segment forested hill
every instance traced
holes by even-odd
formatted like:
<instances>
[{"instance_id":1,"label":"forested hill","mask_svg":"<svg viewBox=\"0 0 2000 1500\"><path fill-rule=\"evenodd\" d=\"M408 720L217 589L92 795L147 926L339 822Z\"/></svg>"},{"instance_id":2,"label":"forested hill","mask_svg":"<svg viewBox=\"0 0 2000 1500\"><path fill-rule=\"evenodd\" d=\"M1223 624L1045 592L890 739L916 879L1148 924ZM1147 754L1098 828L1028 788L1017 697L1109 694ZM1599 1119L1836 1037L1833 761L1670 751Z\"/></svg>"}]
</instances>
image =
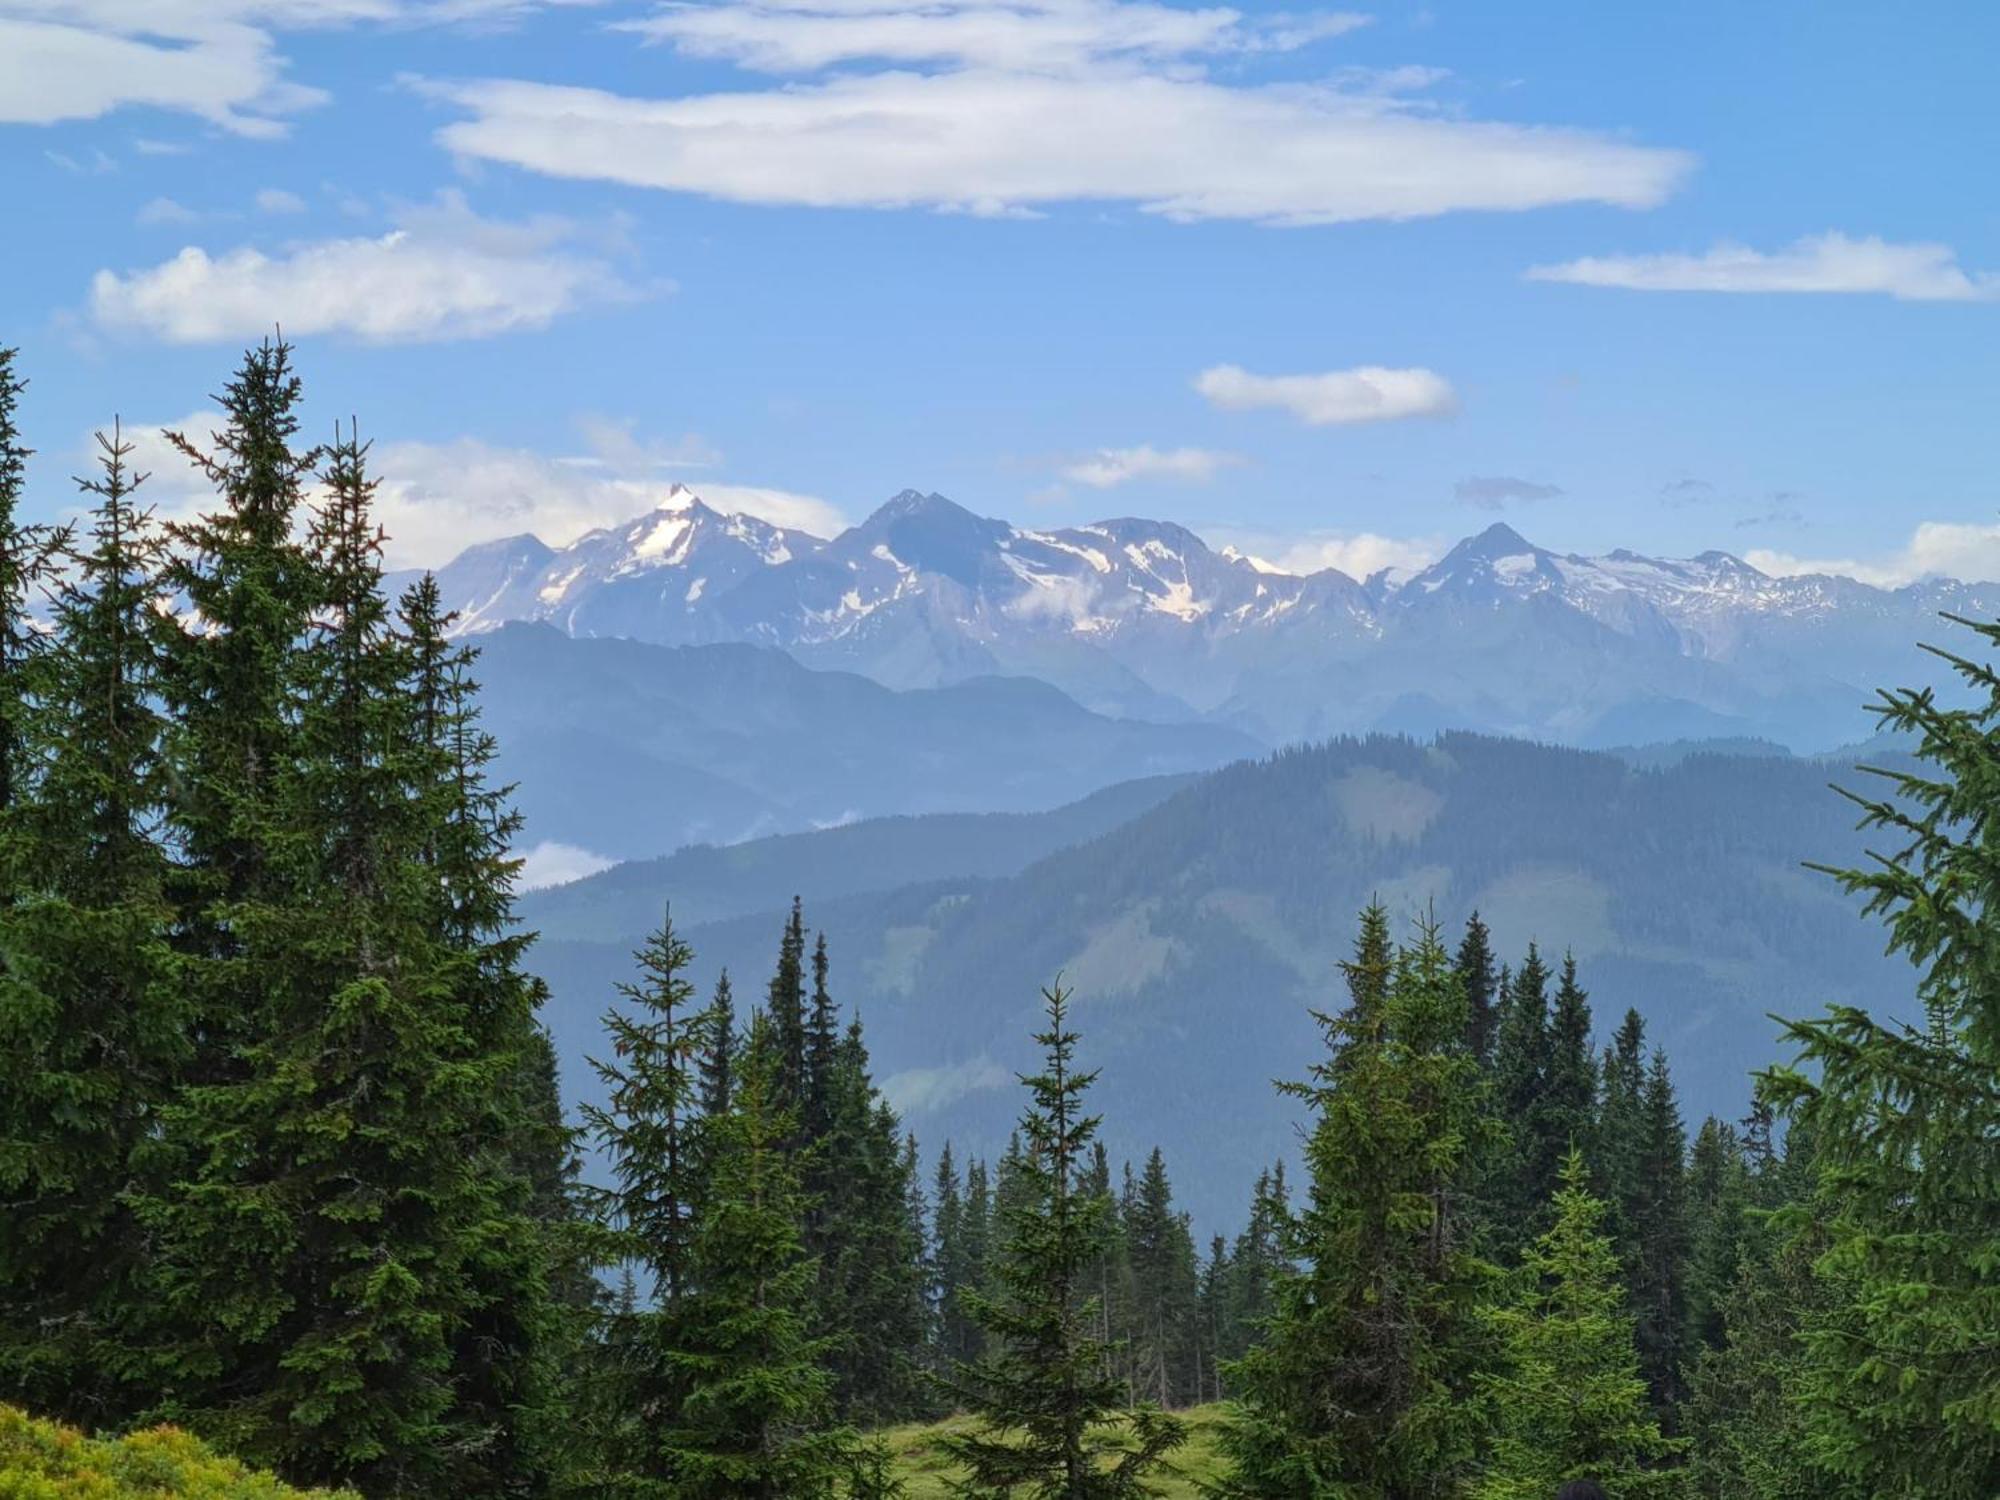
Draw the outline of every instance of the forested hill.
<instances>
[{"instance_id":1,"label":"forested hill","mask_svg":"<svg viewBox=\"0 0 2000 1500\"><path fill-rule=\"evenodd\" d=\"M993 1152L1018 1111L1012 1073L1022 1065L1038 985L1062 971L1106 1071L1100 1103L1132 1150L1161 1143L1197 1216L1220 1223L1240 1217L1245 1167L1287 1143L1289 1114L1269 1082L1299 1073L1318 1045L1306 1005L1331 1003L1355 911L1378 894L1398 920L1428 910L1453 929L1476 907L1492 926L1501 957L1516 961L1531 938L1552 958L1575 951L1603 1034L1631 1004L1674 1060L1691 1113L1742 1114L1749 1071L1777 1055L1769 1014L1815 1013L1832 1000L1882 1006L1909 994L1908 968L1884 959L1880 929L1855 917L1854 903L1802 860L1852 861L1862 852L1851 806L1827 787L1846 770L1791 758L1693 754L1664 769L1638 769L1613 756L1460 734L1429 742L1392 738L1338 741L1216 771L1123 825L1002 879L937 879L887 892L868 889L864 862L844 891L820 882L806 919L829 934L838 997L865 1015L880 1077L927 1146L951 1138ZM643 894L623 870L530 902L528 918L543 934L530 956L555 991L549 1010L572 1088L612 987L665 899L698 901L697 866L666 862ZM699 980L728 965L747 1004L768 974L793 880L771 863L768 910L694 927ZM609 937L594 919L611 909L630 913L631 931ZM836 832L797 839L798 869L821 868L811 850Z\"/></svg>"}]
</instances>

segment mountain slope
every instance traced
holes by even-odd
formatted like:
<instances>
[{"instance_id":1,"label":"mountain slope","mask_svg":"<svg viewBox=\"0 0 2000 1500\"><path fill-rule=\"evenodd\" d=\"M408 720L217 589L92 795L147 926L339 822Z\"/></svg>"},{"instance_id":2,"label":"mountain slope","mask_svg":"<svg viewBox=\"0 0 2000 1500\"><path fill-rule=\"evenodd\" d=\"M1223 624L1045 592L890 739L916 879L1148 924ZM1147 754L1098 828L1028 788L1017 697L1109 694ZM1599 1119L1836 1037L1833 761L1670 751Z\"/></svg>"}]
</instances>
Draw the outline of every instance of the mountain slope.
<instances>
[{"instance_id":1,"label":"mountain slope","mask_svg":"<svg viewBox=\"0 0 2000 1500\"><path fill-rule=\"evenodd\" d=\"M1116 1151L1164 1146L1197 1214L1213 1223L1241 1212L1235 1197L1256 1164L1286 1146L1290 1116L1269 1082L1298 1075L1320 1046L1306 1007L1339 1003L1337 971L1358 907L1379 895L1404 925L1429 910L1453 932L1473 907L1485 913L1507 958L1537 938L1551 957L1573 949L1607 1034L1626 1006L1638 1006L1673 1059L1691 1112L1742 1113L1749 1070L1776 1055L1771 1013L1800 1014L1837 1000L1893 1008L1911 992L1908 969L1883 957L1881 934L1829 880L1802 868L1801 860L1852 861L1862 852L1849 806L1826 789L1828 767L1814 762L1695 754L1663 770L1640 770L1610 756L1453 734L1432 743L1380 738L1296 751L1212 773L1118 828L1057 852L1008 878L942 878L889 891L856 889L815 899L807 918L830 935L838 997L865 1015L880 1074L922 1139L996 1150L1018 1108L1011 1077L1027 1063L1037 989L1060 972L1077 988L1077 1017ZM576 1065L641 930L617 937L542 909L543 940L530 960L554 987L551 1014L573 1086L586 1086ZM727 965L745 998L757 994L772 962L789 885L775 885L767 911L699 924L691 932L704 982Z\"/></svg>"},{"instance_id":2,"label":"mountain slope","mask_svg":"<svg viewBox=\"0 0 2000 1500\"><path fill-rule=\"evenodd\" d=\"M1598 558L1548 551L1497 523L1414 576L1353 579L1332 569L1300 576L1205 542L1182 526L1130 517L1044 531L979 517L940 496L907 490L831 541L717 511L680 489L662 509L553 551L526 537L475 547L439 572L446 597L470 631L520 619L549 621L571 635L681 644L740 642L781 648L808 665L856 672L895 689L926 688L997 674L1042 678L1097 712L1167 722L1208 716L1273 743L1370 730L1467 728L1592 745L1720 736L1767 737L1800 749L1823 749L1867 735L1864 702L1872 685L1909 669L1908 643L1934 628L1939 610L2000 614L2000 587L1932 580L1889 591L1832 576L1773 577L1722 551L1662 560L1619 550Z\"/></svg>"},{"instance_id":3,"label":"mountain slope","mask_svg":"<svg viewBox=\"0 0 2000 1500\"><path fill-rule=\"evenodd\" d=\"M1125 721L1093 714L1045 683L1024 679L973 678L935 689L897 692L853 674L809 670L779 650L742 645L664 647L619 639L579 639L544 625L515 624L481 636L478 666L486 723L501 743L500 775L517 784L528 844L552 839L616 859L655 857L691 842L730 843L750 836L899 813L1042 810L1133 777L1207 769L1261 750L1256 740L1223 726Z\"/></svg>"}]
</instances>

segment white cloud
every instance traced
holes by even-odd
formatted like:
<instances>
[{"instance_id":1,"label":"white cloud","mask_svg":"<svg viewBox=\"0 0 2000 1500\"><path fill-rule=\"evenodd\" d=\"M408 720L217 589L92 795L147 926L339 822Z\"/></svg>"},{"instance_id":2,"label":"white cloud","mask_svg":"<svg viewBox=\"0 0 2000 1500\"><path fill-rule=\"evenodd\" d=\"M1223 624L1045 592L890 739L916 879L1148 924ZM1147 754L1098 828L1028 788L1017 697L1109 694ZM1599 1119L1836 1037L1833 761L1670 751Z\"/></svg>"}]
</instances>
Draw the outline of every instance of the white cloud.
<instances>
[{"instance_id":1,"label":"white cloud","mask_svg":"<svg viewBox=\"0 0 2000 1500\"><path fill-rule=\"evenodd\" d=\"M1828 574L1852 578L1881 587L1897 587L1925 577L1947 577L1970 581L2000 582L2000 525L1926 521L1917 525L1907 543L1891 554L1869 558L1810 558L1772 549L1754 549L1743 554L1747 563L1773 575Z\"/></svg>"},{"instance_id":2,"label":"white cloud","mask_svg":"<svg viewBox=\"0 0 2000 1500\"><path fill-rule=\"evenodd\" d=\"M141 207L136 214L136 222L142 225L183 224L195 222L199 217L194 211L168 197L160 196L150 200Z\"/></svg>"},{"instance_id":3,"label":"white cloud","mask_svg":"<svg viewBox=\"0 0 2000 1500\"><path fill-rule=\"evenodd\" d=\"M1207 483L1223 468L1243 464L1242 456L1227 452L1189 447L1160 450L1146 444L1133 448L1105 448L1067 464L1060 472L1064 479L1096 489L1107 489L1140 479L1162 479L1185 483Z\"/></svg>"},{"instance_id":4,"label":"white cloud","mask_svg":"<svg viewBox=\"0 0 2000 1500\"><path fill-rule=\"evenodd\" d=\"M259 191L255 196L255 205L260 212L276 215L303 213L307 205L299 195L283 189L267 188Z\"/></svg>"},{"instance_id":5,"label":"white cloud","mask_svg":"<svg viewBox=\"0 0 2000 1500\"><path fill-rule=\"evenodd\" d=\"M270 138L288 130L288 117L325 100L323 91L291 82L274 33L364 23L435 24L496 17L534 7L526 0L204 0L0 0L0 123L41 125L97 118L123 107L147 107L191 115L234 134Z\"/></svg>"},{"instance_id":6,"label":"white cloud","mask_svg":"<svg viewBox=\"0 0 2000 1500\"><path fill-rule=\"evenodd\" d=\"M1462 120L1378 91L1319 84L1247 86L1215 82L1191 64L1146 55L1036 70L984 62L928 72L907 65L745 91L651 99L508 79L423 85L468 114L440 130L440 141L456 153L561 177L610 181L744 202L832 207L919 208L1014 216L1066 202L1121 202L1177 220L1246 220L1281 226L1424 217L1463 209L1516 210L1583 201L1647 208L1664 199L1691 166L1685 153L1645 148L1582 131ZM755 21L757 58L775 65L791 47L803 64L836 45L777 20L779 11L673 12L673 25L722 27L740 49ZM894 28L926 59L1001 50L1001 42L940 39L941 18L909 10L865 13L871 27ZM1087 50L1094 43L1040 32L1021 49Z\"/></svg>"},{"instance_id":7,"label":"white cloud","mask_svg":"<svg viewBox=\"0 0 2000 1500\"><path fill-rule=\"evenodd\" d=\"M1205 369L1196 379L1195 388L1216 407L1234 411L1272 409L1285 411L1308 425L1350 425L1448 414L1456 408L1454 389L1443 377L1428 369L1370 366L1311 374L1259 375L1230 364Z\"/></svg>"},{"instance_id":8,"label":"white cloud","mask_svg":"<svg viewBox=\"0 0 2000 1500\"><path fill-rule=\"evenodd\" d=\"M1704 253L1593 257L1529 269L1529 279L1644 291L1746 293L1876 294L1907 301L1982 301L2000 298L2000 273L1964 270L1950 247L1933 243L1892 243L1877 237L1855 238L1836 232L1806 237L1779 251L1763 252L1733 244L1722 244Z\"/></svg>"},{"instance_id":9,"label":"white cloud","mask_svg":"<svg viewBox=\"0 0 2000 1500\"><path fill-rule=\"evenodd\" d=\"M1368 17L1344 11L1250 23L1236 10L1218 7L1195 9L1130 0L1023 0L1011 5L955 0L919 7L893 0L794 4L770 3L676 5L620 27L694 56L723 58L770 73L806 73L844 62L933 63L1027 71L1067 70L1110 59L1164 60L1213 53L1290 50L1367 25Z\"/></svg>"},{"instance_id":10,"label":"white cloud","mask_svg":"<svg viewBox=\"0 0 2000 1500\"><path fill-rule=\"evenodd\" d=\"M541 841L521 854L521 864L516 883L520 890L534 890L574 882L612 867L617 862L578 846L553 841Z\"/></svg>"},{"instance_id":11,"label":"white cloud","mask_svg":"<svg viewBox=\"0 0 2000 1500\"><path fill-rule=\"evenodd\" d=\"M1015 1082L1015 1076L988 1057L983 1056L975 1060L943 1066L902 1070L884 1079L880 1086L885 1100L902 1116L909 1117L938 1110L972 1093L1007 1087Z\"/></svg>"},{"instance_id":12,"label":"white cloud","mask_svg":"<svg viewBox=\"0 0 2000 1500\"><path fill-rule=\"evenodd\" d=\"M1349 533L1319 532L1294 535L1240 531L1220 527L1207 533L1210 540L1278 571L1303 575L1332 568L1360 580L1386 568L1405 573L1419 571L1443 555L1449 544L1443 537L1392 537L1370 532Z\"/></svg>"},{"instance_id":13,"label":"white cloud","mask_svg":"<svg viewBox=\"0 0 2000 1500\"><path fill-rule=\"evenodd\" d=\"M622 472L598 459L572 460L465 438L447 442L389 441L372 449L369 467L381 482L376 497L377 516L387 533L385 561L391 569L442 565L470 545L528 532L559 548L593 530L622 523L670 501L673 481L638 470ZM124 437L135 446L131 466L150 475L141 494L163 518L183 519L214 507L215 494L165 437L176 430L205 447L220 421L212 409L173 422L125 426ZM780 525L825 537L844 529L848 521L833 505L816 497L768 487L704 482L698 492L716 510L756 515ZM81 473L88 457L80 447L75 463ZM364 411L362 437L370 435Z\"/></svg>"},{"instance_id":14,"label":"white cloud","mask_svg":"<svg viewBox=\"0 0 2000 1500\"><path fill-rule=\"evenodd\" d=\"M478 218L452 193L432 207L404 212L400 226L387 235L303 242L271 255L248 245L216 255L191 245L159 265L121 274L101 269L91 282L90 311L100 327L142 332L175 344L254 338L278 324L294 335L337 333L379 344L468 338L541 327L584 306L639 296L603 259L576 249L579 226L551 217L511 225Z\"/></svg>"},{"instance_id":15,"label":"white cloud","mask_svg":"<svg viewBox=\"0 0 2000 1500\"><path fill-rule=\"evenodd\" d=\"M399 442L385 444L372 455L372 467L382 481L377 500L392 566L439 565L472 544L528 531L559 548L591 531L621 523L669 502L674 482L640 472L618 474L597 461L580 463L462 438L449 443ZM749 513L783 526L830 537L847 523L837 508L816 497L768 487L703 482L696 492L717 511Z\"/></svg>"}]
</instances>

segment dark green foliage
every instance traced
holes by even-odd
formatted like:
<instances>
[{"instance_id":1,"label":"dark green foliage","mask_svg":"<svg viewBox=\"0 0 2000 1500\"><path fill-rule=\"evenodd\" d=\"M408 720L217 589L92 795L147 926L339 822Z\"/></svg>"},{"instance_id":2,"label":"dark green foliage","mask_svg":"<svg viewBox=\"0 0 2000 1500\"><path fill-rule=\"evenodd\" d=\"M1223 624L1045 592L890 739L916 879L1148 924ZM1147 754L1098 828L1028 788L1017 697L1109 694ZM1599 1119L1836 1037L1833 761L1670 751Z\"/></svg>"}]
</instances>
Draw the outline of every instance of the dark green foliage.
<instances>
[{"instance_id":1,"label":"dark green foliage","mask_svg":"<svg viewBox=\"0 0 2000 1500\"><path fill-rule=\"evenodd\" d=\"M1944 709L1928 689L1884 692L1878 710L1884 728L1917 741L1920 765L1904 773L1878 773L1887 784L1879 799L1854 795L1866 828L1886 831L1892 848L1866 868L1832 872L1887 923L1890 948L1917 966L1923 1024L1902 1027L1847 1006L1787 1027L1800 1063L1769 1076L1770 1097L1809 1130L1822 1176L1816 1213L1828 1237L1818 1271L1837 1290L1833 1307L1803 1330L1811 1355L1800 1389L1810 1411L1815 1460L1865 1493L1967 1500L2000 1492L2000 1258L2000 1182L1993 1125L2000 1084L2000 871L1993 854L1997 828L1994 733L2000 718L2000 677L1984 662L1940 651L1975 696L1970 708ZM1982 652L2000 643L2000 623L1961 622L1977 633Z\"/></svg>"},{"instance_id":2,"label":"dark green foliage","mask_svg":"<svg viewBox=\"0 0 2000 1500\"><path fill-rule=\"evenodd\" d=\"M1122 1388L1104 1369L1104 1347L1091 1334L1092 1306L1085 1278L1107 1231L1108 1204L1080 1188L1085 1156L1099 1123L1081 1105L1095 1074L1074 1070L1076 1035L1067 1028L1066 993L1058 986L1043 992L1049 1024L1036 1038L1046 1054L1043 1071L1024 1080L1032 1100L1020 1123L1027 1143L1013 1163L993 1292L969 1297L972 1314L995 1343L995 1352L956 1373L961 1398L980 1421L975 1429L942 1437L938 1447L962 1472L953 1490L964 1496L1023 1496L1038 1500L1118 1500L1157 1493L1150 1475L1185 1436L1179 1422L1153 1407L1121 1405Z\"/></svg>"},{"instance_id":3,"label":"dark green foliage","mask_svg":"<svg viewBox=\"0 0 2000 1500\"><path fill-rule=\"evenodd\" d=\"M38 590L68 536L61 530L24 524L19 517L30 450L25 446L17 424L18 401L26 383L14 370L15 350L0 345L0 818L7 817L25 792L28 775L26 743L33 684L29 667L44 643L31 618ZM11 880L0 880L0 901L13 889Z\"/></svg>"},{"instance_id":4,"label":"dark green foliage","mask_svg":"<svg viewBox=\"0 0 2000 1500\"><path fill-rule=\"evenodd\" d=\"M1550 1228L1531 1245L1515 1278L1512 1297L1492 1315L1504 1348L1503 1365L1488 1386L1496 1408L1497 1435L1490 1464L1471 1490L1477 1500L1546 1500L1568 1479L1593 1479L1622 1500L1676 1494L1677 1476L1656 1472L1656 1465L1673 1451L1649 1408L1647 1386L1639 1371L1618 1256L1602 1229L1604 1206L1588 1189L1588 1171L1581 1152L1573 1149L1564 1160Z\"/></svg>"},{"instance_id":5,"label":"dark green foliage","mask_svg":"<svg viewBox=\"0 0 2000 1500\"><path fill-rule=\"evenodd\" d=\"M756 1020L731 1111L704 1127L713 1134L710 1174L689 1247L689 1288L659 1312L657 1349L676 1399L644 1414L658 1480L629 1491L681 1500L831 1500L857 1465L857 1443L852 1433L832 1423L832 1378L822 1362L830 1349L811 1334L815 1265L806 1257L799 1228L806 1205L787 1143L798 1127L774 1106L774 1060L783 1053L759 1034L769 1022Z\"/></svg>"},{"instance_id":6,"label":"dark green foliage","mask_svg":"<svg viewBox=\"0 0 2000 1500\"><path fill-rule=\"evenodd\" d=\"M1702 1349L1721 1347L1725 1334L1723 1303L1739 1279L1752 1226L1748 1220L1750 1180L1734 1129L1710 1116L1698 1131L1689 1162L1688 1183L1689 1257L1687 1283L1689 1358L1697 1357Z\"/></svg>"},{"instance_id":7,"label":"dark green foliage","mask_svg":"<svg viewBox=\"0 0 2000 1500\"><path fill-rule=\"evenodd\" d=\"M1524 1243L1537 1216L1549 1200L1544 1175L1551 1164L1546 1159L1537 1118L1547 1085L1551 1047L1547 998L1548 971L1532 942L1521 968L1510 975L1504 987L1492 1073L1494 1106L1507 1131L1506 1141L1491 1180L1492 1211L1500 1245L1510 1250Z\"/></svg>"},{"instance_id":8,"label":"dark green foliage","mask_svg":"<svg viewBox=\"0 0 2000 1500\"><path fill-rule=\"evenodd\" d=\"M139 1199L140 1220L159 1246L153 1284L169 1366L157 1408L304 1482L354 1482L380 1496L533 1490L537 1479L514 1424L533 1420L532 1346L546 1296L546 1237L530 1215L528 1185L493 1146L520 1130L532 990L517 984L520 1012L496 1016L490 987L475 983L437 918L429 741L381 595L364 447L350 435L327 451L326 494L310 535L311 630L285 643L260 636L283 619L295 559L277 528L284 486L298 480L276 436L296 389L267 350L232 390L242 406L215 472L245 484L210 533L241 549L214 599L242 606L241 624L192 675L215 688L183 722L187 775L218 775L221 793L188 828L189 850L213 862L213 990L245 997L226 1058L161 1111L162 1136L177 1158L173 1180ZM221 722L221 704L239 699L276 723ZM214 735L244 759L232 767Z\"/></svg>"},{"instance_id":9,"label":"dark green foliage","mask_svg":"<svg viewBox=\"0 0 2000 1500\"><path fill-rule=\"evenodd\" d=\"M120 1344L143 1294L144 1244L117 1187L142 1168L150 1123L186 1063L182 1013L167 953L166 860L152 837L168 794L160 753L163 726L151 700L156 682L151 600L160 560L157 534L131 494L142 478L125 468L130 448L100 434L100 475L82 485L95 498L89 541L55 600L55 648L41 656L38 711L26 724L16 763L36 767L31 795L0 814L9 872L0 919L0 1185L8 1228L0 1238L0 1396L93 1428L127 1419L144 1398ZM0 363L0 470L6 462L4 363Z\"/></svg>"},{"instance_id":10,"label":"dark green foliage","mask_svg":"<svg viewBox=\"0 0 2000 1500\"><path fill-rule=\"evenodd\" d=\"M1197 1399L1198 1359L1199 1272L1191 1231L1186 1217L1175 1208L1162 1153L1156 1147L1150 1155L1121 1218L1124 1259L1131 1283L1130 1307L1123 1324L1129 1391L1165 1409L1190 1404Z\"/></svg>"},{"instance_id":11,"label":"dark green foliage","mask_svg":"<svg viewBox=\"0 0 2000 1500\"><path fill-rule=\"evenodd\" d=\"M1633 1216L1635 1258L1631 1270L1631 1302L1636 1322L1641 1364L1657 1412L1669 1422L1684 1394L1684 1366L1690 1356L1688 1341L1689 1238L1685 1133L1664 1052L1655 1051L1641 1098L1642 1127Z\"/></svg>"},{"instance_id":12,"label":"dark green foliage","mask_svg":"<svg viewBox=\"0 0 2000 1500\"><path fill-rule=\"evenodd\" d=\"M1530 1166L1536 1186L1546 1190L1551 1212L1569 1152L1574 1149L1593 1161L1597 1155L1598 1074L1591 1038L1591 1012L1587 996L1579 984L1574 956L1565 954L1548 1030L1545 1071L1540 1096L1529 1114L1534 1143Z\"/></svg>"},{"instance_id":13,"label":"dark green foliage","mask_svg":"<svg viewBox=\"0 0 2000 1500\"><path fill-rule=\"evenodd\" d=\"M1323 1017L1329 1056L1306 1083L1288 1086L1314 1115L1305 1153L1311 1181L1309 1199L1287 1228L1287 1251L1298 1268L1282 1274L1264 1341L1233 1368L1238 1406L1223 1435L1231 1467L1226 1493L1263 1500L1313 1500L1330 1495L1421 1497L1458 1496L1477 1472L1487 1429L1478 1386L1492 1362L1491 1338L1480 1311L1495 1272L1464 1243L1460 1189L1489 1124L1479 1067L1465 1047L1465 994L1434 928L1426 926L1397 958L1392 984L1378 1006L1368 993L1337 1017Z\"/></svg>"},{"instance_id":14,"label":"dark green foliage","mask_svg":"<svg viewBox=\"0 0 2000 1500\"><path fill-rule=\"evenodd\" d=\"M609 1161L615 1186L599 1194L599 1216L616 1231L619 1256L644 1267L652 1281L646 1292L671 1305L690 1281L689 1260L696 1202L700 1197L696 1060L704 1018L693 1011L694 986L684 977L693 952L675 933L670 911L635 959L641 978L618 988L626 1005L609 1010L603 1020L613 1058L594 1064L609 1094L607 1107L584 1106L585 1123ZM648 1409L669 1398L653 1392L638 1403Z\"/></svg>"},{"instance_id":15,"label":"dark green foliage","mask_svg":"<svg viewBox=\"0 0 2000 1500\"><path fill-rule=\"evenodd\" d=\"M1470 916L1456 958L1456 967L1466 994L1468 1013L1466 1041L1469 1050L1483 1068L1491 1065L1497 1038L1500 988L1489 930L1475 910Z\"/></svg>"}]
</instances>

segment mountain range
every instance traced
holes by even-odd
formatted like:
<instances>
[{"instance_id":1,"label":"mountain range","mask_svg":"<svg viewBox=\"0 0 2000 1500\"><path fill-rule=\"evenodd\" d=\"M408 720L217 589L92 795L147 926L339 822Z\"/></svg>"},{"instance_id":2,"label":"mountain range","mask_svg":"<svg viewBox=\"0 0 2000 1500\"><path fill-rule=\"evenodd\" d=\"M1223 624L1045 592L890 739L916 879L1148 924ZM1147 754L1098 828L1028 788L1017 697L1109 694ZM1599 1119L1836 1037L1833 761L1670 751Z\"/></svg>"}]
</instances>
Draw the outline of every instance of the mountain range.
<instances>
[{"instance_id":1,"label":"mountain range","mask_svg":"<svg viewBox=\"0 0 2000 1500\"><path fill-rule=\"evenodd\" d=\"M1040 678L1100 715L1165 723L1210 721L1272 745L1356 732L1466 729L1596 747L1687 738L1761 737L1807 752L1863 739L1872 727L1862 706L1881 684L1948 679L1913 643L1936 632L1939 612L2000 614L2000 586L1931 578L1891 590L1832 575L1772 576L1721 550L1683 559L1555 553L1496 523L1417 573L1288 572L1167 523L1129 517L1042 531L979 516L939 495L907 490L831 540L715 508L678 486L662 508L556 550L527 535L474 546L438 571L441 587L468 633L534 620L581 638L615 637L665 645L748 644L780 649L807 666L854 672L892 689L935 688L991 676Z\"/></svg>"}]
</instances>

